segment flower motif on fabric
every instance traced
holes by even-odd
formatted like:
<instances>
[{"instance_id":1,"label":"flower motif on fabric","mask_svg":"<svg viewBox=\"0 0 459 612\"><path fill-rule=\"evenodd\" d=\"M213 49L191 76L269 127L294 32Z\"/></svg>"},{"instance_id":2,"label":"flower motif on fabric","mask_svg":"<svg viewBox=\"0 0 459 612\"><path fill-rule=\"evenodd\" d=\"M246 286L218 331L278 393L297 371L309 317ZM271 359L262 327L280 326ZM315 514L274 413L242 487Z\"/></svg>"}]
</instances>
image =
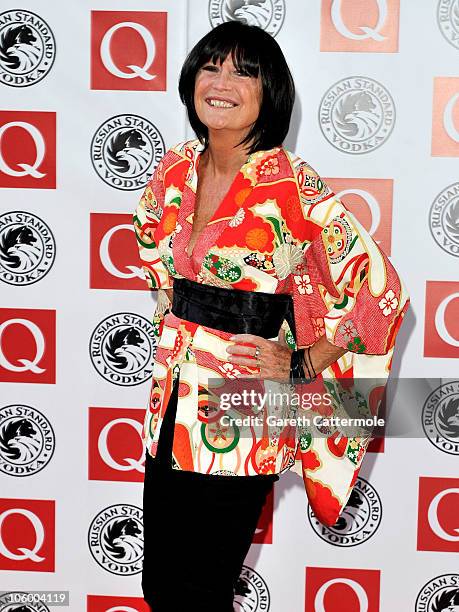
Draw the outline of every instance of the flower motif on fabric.
<instances>
[{"instance_id":1,"label":"flower motif on fabric","mask_svg":"<svg viewBox=\"0 0 459 612\"><path fill-rule=\"evenodd\" d=\"M296 283L298 292L301 294L307 294L309 295L313 293L313 288L310 280L310 276L307 274L300 276L294 276L294 282Z\"/></svg>"},{"instance_id":2,"label":"flower motif on fabric","mask_svg":"<svg viewBox=\"0 0 459 612\"><path fill-rule=\"evenodd\" d=\"M279 165L279 161L276 156L270 156L263 160L259 165L256 170L258 178L265 176L270 176L278 174L280 170Z\"/></svg>"},{"instance_id":3,"label":"flower motif on fabric","mask_svg":"<svg viewBox=\"0 0 459 612\"><path fill-rule=\"evenodd\" d=\"M352 341L348 342L347 347L350 351L358 353L363 353L366 349L366 347L360 337L354 337Z\"/></svg>"},{"instance_id":4,"label":"flower motif on fabric","mask_svg":"<svg viewBox=\"0 0 459 612\"><path fill-rule=\"evenodd\" d=\"M288 277L290 273L296 272L297 268L302 265L304 256L303 253L299 247L293 244L282 244L277 248L275 250L273 256L273 262L276 269L277 277L282 280Z\"/></svg>"},{"instance_id":5,"label":"flower motif on fabric","mask_svg":"<svg viewBox=\"0 0 459 612\"><path fill-rule=\"evenodd\" d=\"M218 366L220 371L222 372L225 377L226 378L235 379L242 376L241 372L234 364L230 363L225 363L221 366Z\"/></svg>"},{"instance_id":6,"label":"flower motif on fabric","mask_svg":"<svg viewBox=\"0 0 459 612\"><path fill-rule=\"evenodd\" d=\"M325 332L324 322L323 318L311 318L311 320L313 327L314 333L316 338L320 338Z\"/></svg>"},{"instance_id":7,"label":"flower motif on fabric","mask_svg":"<svg viewBox=\"0 0 459 612\"><path fill-rule=\"evenodd\" d=\"M234 228L240 225L243 221L245 217L245 212L243 208L239 208L234 217L230 220L228 225L233 228Z\"/></svg>"},{"instance_id":8,"label":"flower motif on fabric","mask_svg":"<svg viewBox=\"0 0 459 612\"><path fill-rule=\"evenodd\" d=\"M397 308L398 304L398 300L393 290L389 289L386 293L383 298L379 302L379 306L382 311L384 316L388 316Z\"/></svg>"},{"instance_id":9,"label":"flower motif on fabric","mask_svg":"<svg viewBox=\"0 0 459 612\"><path fill-rule=\"evenodd\" d=\"M350 341L351 340L358 335L358 333L356 329L352 320L347 320L339 326L338 330L346 339Z\"/></svg>"}]
</instances>

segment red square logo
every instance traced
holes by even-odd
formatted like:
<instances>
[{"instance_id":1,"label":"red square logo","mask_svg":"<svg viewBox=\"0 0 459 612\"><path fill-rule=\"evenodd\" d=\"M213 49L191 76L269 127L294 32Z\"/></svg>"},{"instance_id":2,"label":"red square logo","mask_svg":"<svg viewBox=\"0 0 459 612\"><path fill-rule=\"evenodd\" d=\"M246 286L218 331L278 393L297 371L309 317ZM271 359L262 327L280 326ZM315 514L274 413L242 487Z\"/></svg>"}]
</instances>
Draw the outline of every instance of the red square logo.
<instances>
[{"instance_id":1,"label":"red square logo","mask_svg":"<svg viewBox=\"0 0 459 612\"><path fill-rule=\"evenodd\" d=\"M391 255L392 214L393 200L393 179L330 178L326 178L325 181L364 227L387 255Z\"/></svg>"},{"instance_id":2,"label":"red square logo","mask_svg":"<svg viewBox=\"0 0 459 612\"><path fill-rule=\"evenodd\" d=\"M55 500L7 499L0 499L0 570L47 572L55 572Z\"/></svg>"},{"instance_id":3,"label":"red square logo","mask_svg":"<svg viewBox=\"0 0 459 612\"><path fill-rule=\"evenodd\" d=\"M345 52L378 52L391 53L398 52L400 0L388 0L384 2L363 0L322 0L320 46L320 51Z\"/></svg>"},{"instance_id":4,"label":"red square logo","mask_svg":"<svg viewBox=\"0 0 459 612\"><path fill-rule=\"evenodd\" d=\"M150 608L142 598L132 597L113 596L91 595L87 595L87 612L150 612Z\"/></svg>"},{"instance_id":5,"label":"red square logo","mask_svg":"<svg viewBox=\"0 0 459 612\"><path fill-rule=\"evenodd\" d=\"M419 477L418 517L417 550L448 552L459 553L459 478Z\"/></svg>"},{"instance_id":6,"label":"red square logo","mask_svg":"<svg viewBox=\"0 0 459 612\"><path fill-rule=\"evenodd\" d=\"M166 91L167 25L167 12L120 11L91 11L91 89L102 90L147 90Z\"/></svg>"},{"instance_id":7,"label":"red square logo","mask_svg":"<svg viewBox=\"0 0 459 612\"><path fill-rule=\"evenodd\" d=\"M336 612L364 610L368 612L379 612L380 588L380 570L331 568L306 567L306 595L305 612L320 611L325 612Z\"/></svg>"},{"instance_id":8,"label":"red square logo","mask_svg":"<svg viewBox=\"0 0 459 612\"><path fill-rule=\"evenodd\" d=\"M274 486L273 488L267 497L260 516L258 523L252 542L258 544L272 544L273 540L273 520L274 498Z\"/></svg>"},{"instance_id":9,"label":"red square logo","mask_svg":"<svg viewBox=\"0 0 459 612\"><path fill-rule=\"evenodd\" d=\"M26 111L0 111L0 188L19 188L56 189L56 112Z\"/></svg>"},{"instance_id":10,"label":"red square logo","mask_svg":"<svg viewBox=\"0 0 459 612\"><path fill-rule=\"evenodd\" d=\"M0 382L31 383L55 384L56 376L56 310L44 310L0 308Z\"/></svg>"},{"instance_id":11,"label":"red square logo","mask_svg":"<svg viewBox=\"0 0 459 612\"><path fill-rule=\"evenodd\" d=\"M432 145L431 152L432 156L455 157L459 156L459 77L434 77L434 84L432 124Z\"/></svg>"},{"instance_id":12,"label":"red square logo","mask_svg":"<svg viewBox=\"0 0 459 612\"><path fill-rule=\"evenodd\" d=\"M90 288L102 289L148 290L140 259L132 218L132 214L112 213L90 213Z\"/></svg>"},{"instance_id":13,"label":"red square logo","mask_svg":"<svg viewBox=\"0 0 459 612\"><path fill-rule=\"evenodd\" d=\"M424 339L424 356L429 357L459 358L459 282L449 281L426 281L426 301Z\"/></svg>"},{"instance_id":14,"label":"red square logo","mask_svg":"<svg viewBox=\"0 0 459 612\"><path fill-rule=\"evenodd\" d=\"M90 480L128 481L137 482L143 482L144 476L144 447L142 439L142 433L145 414L145 409L119 408L109 408L91 407L89 411L89 439L88 476Z\"/></svg>"}]
</instances>

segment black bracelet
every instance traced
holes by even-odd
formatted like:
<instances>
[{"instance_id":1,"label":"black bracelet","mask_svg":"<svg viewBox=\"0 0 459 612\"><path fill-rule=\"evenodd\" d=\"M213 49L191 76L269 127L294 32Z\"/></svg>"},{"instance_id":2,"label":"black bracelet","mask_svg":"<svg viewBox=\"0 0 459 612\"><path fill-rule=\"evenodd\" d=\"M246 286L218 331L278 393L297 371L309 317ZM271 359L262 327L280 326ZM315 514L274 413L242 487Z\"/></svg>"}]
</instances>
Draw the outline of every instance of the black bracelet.
<instances>
[{"instance_id":1,"label":"black bracelet","mask_svg":"<svg viewBox=\"0 0 459 612\"><path fill-rule=\"evenodd\" d=\"M309 346L306 353L307 357L306 365L308 370L309 375L311 379L311 380L315 380L317 377L317 375L313 366L311 358L310 353L311 346Z\"/></svg>"},{"instance_id":2,"label":"black bracelet","mask_svg":"<svg viewBox=\"0 0 459 612\"><path fill-rule=\"evenodd\" d=\"M302 383L308 383L312 381L309 371L308 372L309 376L306 376L303 365L304 361L305 349L298 349L293 351L292 350L290 365L290 380L292 385L294 385L295 381Z\"/></svg>"}]
</instances>

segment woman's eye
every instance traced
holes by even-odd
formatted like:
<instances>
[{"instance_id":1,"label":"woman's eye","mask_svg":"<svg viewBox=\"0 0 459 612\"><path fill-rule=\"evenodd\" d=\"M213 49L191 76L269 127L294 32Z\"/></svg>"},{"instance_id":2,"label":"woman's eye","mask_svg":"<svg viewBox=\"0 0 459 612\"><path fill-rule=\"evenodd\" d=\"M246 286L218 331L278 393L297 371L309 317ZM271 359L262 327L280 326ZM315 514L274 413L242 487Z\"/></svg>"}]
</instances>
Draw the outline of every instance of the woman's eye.
<instances>
[{"instance_id":1,"label":"woman's eye","mask_svg":"<svg viewBox=\"0 0 459 612\"><path fill-rule=\"evenodd\" d=\"M218 70L217 66L210 64L211 65L206 65L201 68L202 70L212 72L217 72Z\"/></svg>"}]
</instances>

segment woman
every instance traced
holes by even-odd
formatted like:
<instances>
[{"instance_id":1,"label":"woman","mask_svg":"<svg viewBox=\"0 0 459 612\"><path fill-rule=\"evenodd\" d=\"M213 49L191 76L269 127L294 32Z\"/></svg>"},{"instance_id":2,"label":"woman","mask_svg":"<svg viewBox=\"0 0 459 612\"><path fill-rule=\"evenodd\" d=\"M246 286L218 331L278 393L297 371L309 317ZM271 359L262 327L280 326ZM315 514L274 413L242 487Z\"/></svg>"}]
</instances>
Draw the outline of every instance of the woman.
<instances>
[{"instance_id":1,"label":"woman","mask_svg":"<svg viewBox=\"0 0 459 612\"><path fill-rule=\"evenodd\" d=\"M296 434L290 427L268 428L266 417L269 408L254 407L262 425L242 428L227 419L224 424L217 394L232 383L231 391L241 391L243 379L266 391L268 381L317 382L336 392L339 377L346 378L348 392L353 377L379 379L363 389L367 409L374 412L389 371L396 333L408 303L406 291L388 259L307 162L283 149L294 100L294 85L283 54L274 39L257 27L231 22L220 25L199 41L184 61L178 90L198 139L177 145L165 154L146 189L133 219L149 287L159 290L155 322L159 340L154 365L151 395L144 428L147 449L144 497L145 543L143 585L145 598L156 611L181 609L232 611L233 591L266 497L280 473L299 463L308 498L319 521L333 525L348 500L370 436L343 436L337 428L303 428ZM331 414L325 402L317 407L317 414ZM248 414L253 407L243 407L238 414Z\"/></svg>"}]
</instances>

